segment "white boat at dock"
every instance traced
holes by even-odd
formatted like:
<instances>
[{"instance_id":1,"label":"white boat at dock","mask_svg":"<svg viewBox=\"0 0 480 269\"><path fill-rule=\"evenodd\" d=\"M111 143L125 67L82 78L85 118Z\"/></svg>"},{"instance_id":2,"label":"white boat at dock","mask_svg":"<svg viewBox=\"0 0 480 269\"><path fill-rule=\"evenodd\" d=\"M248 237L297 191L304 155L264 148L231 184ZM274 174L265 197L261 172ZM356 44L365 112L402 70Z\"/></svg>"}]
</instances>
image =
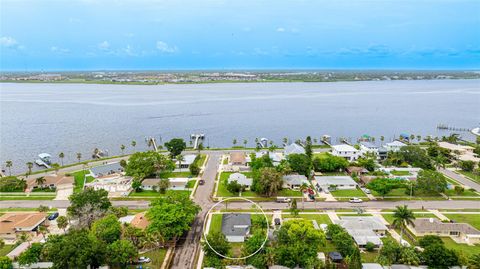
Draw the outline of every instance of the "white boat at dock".
<instances>
[{"instance_id":1,"label":"white boat at dock","mask_svg":"<svg viewBox=\"0 0 480 269\"><path fill-rule=\"evenodd\" d=\"M35 162L38 166L42 166L46 168L50 168L51 160L51 155L47 153L42 153L38 155L39 159L35 160Z\"/></svg>"}]
</instances>

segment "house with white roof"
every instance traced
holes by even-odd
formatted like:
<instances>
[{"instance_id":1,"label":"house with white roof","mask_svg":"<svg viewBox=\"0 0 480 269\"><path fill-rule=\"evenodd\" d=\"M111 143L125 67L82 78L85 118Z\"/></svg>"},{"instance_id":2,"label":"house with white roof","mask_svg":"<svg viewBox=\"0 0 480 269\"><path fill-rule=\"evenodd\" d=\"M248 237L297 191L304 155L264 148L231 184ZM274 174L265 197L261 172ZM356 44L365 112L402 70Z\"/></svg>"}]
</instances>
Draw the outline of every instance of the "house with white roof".
<instances>
[{"instance_id":1,"label":"house with white roof","mask_svg":"<svg viewBox=\"0 0 480 269\"><path fill-rule=\"evenodd\" d=\"M346 216L334 221L334 223L343 227L353 238L359 247L365 247L368 242L374 243L376 247L380 247L383 244L381 238L385 237L388 229L384 223L378 218L373 216Z\"/></svg>"},{"instance_id":2,"label":"house with white roof","mask_svg":"<svg viewBox=\"0 0 480 269\"><path fill-rule=\"evenodd\" d=\"M248 177L243 174L239 173L232 173L227 180L228 183L230 183L234 181L237 181L238 184L246 186L247 188L251 187L252 183L252 178L246 178Z\"/></svg>"},{"instance_id":3,"label":"house with white roof","mask_svg":"<svg viewBox=\"0 0 480 269\"><path fill-rule=\"evenodd\" d=\"M295 143L292 143L284 148L284 155L287 156L291 154L305 154L305 149L301 146Z\"/></svg>"},{"instance_id":4,"label":"house with white roof","mask_svg":"<svg viewBox=\"0 0 480 269\"><path fill-rule=\"evenodd\" d=\"M391 151L396 152L398 151L403 147L408 145L400 141L396 140L395 141L387 143L383 146L389 151Z\"/></svg>"},{"instance_id":5,"label":"house with white roof","mask_svg":"<svg viewBox=\"0 0 480 269\"><path fill-rule=\"evenodd\" d=\"M178 168L189 168L190 165L194 163L197 156L196 154L188 154L183 156L183 160L181 162L177 160L176 164Z\"/></svg>"},{"instance_id":6,"label":"house with white roof","mask_svg":"<svg viewBox=\"0 0 480 269\"><path fill-rule=\"evenodd\" d=\"M332 145L332 155L344 158L349 161L354 161L358 159L361 155L361 152L352 146L345 144L340 144L338 145Z\"/></svg>"},{"instance_id":7,"label":"house with white roof","mask_svg":"<svg viewBox=\"0 0 480 269\"><path fill-rule=\"evenodd\" d=\"M168 190L185 190L190 179L191 178L169 178L169 186ZM145 190L156 190L158 189L158 185L161 179L159 178L145 178L141 183L142 189Z\"/></svg>"},{"instance_id":8,"label":"house with white roof","mask_svg":"<svg viewBox=\"0 0 480 269\"><path fill-rule=\"evenodd\" d=\"M335 186L334 189L344 189L342 190L351 189L356 189L358 185L350 176L315 176L314 178L316 182L316 186L318 190L322 190L329 189L333 186Z\"/></svg>"},{"instance_id":9,"label":"house with white roof","mask_svg":"<svg viewBox=\"0 0 480 269\"><path fill-rule=\"evenodd\" d=\"M255 154L255 158L262 158L263 156L268 155L270 159L271 159L274 166L277 166L281 161L285 159L283 155L283 154L275 152L267 151L262 151L260 152L256 152ZM247 163L248 165L251 161L251 157L249 156L247 156Z\"/></svg>"},{"instance_id":10,"label":"house with white roof","mask_svg":"<svg viewBox=\"0 0 480 269\"><path fill-rule=\"evenodd\" d=\"M306 176L302 175L286 175L282 177L284 182L283 185L284 188L296 189L300 187L301 185L305 184L309 185L309 183Z\"/></svg>"},{"instance_id":11,"label":"house with white roof","mask_svg":"<svg viewBox=\"0 0 480 269\"><path fill-rule=\"evenodd\" d=\"M367 153L372 153L376 155L378 155L378 151L380 147L370 142L364 141L363 141L359 143L360 147L360 152L361 150L362 154Z\"/></svg>"}]
</instances>

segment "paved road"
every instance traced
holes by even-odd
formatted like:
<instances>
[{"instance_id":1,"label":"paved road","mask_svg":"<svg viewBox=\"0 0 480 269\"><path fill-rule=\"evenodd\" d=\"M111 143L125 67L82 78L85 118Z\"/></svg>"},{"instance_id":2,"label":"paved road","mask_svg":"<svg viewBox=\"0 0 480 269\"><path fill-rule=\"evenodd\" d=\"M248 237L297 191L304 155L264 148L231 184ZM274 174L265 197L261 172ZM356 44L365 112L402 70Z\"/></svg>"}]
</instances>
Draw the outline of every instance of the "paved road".
<instances>
[{"instance_id":1,"label":"paved road","mask_svg":"<svg viewBox=\"0 0 480 269\"><path fill-rule=\"evenodd\" d=\"M199 185L194 196L194 201L201 207L201 211L197 216L186 238L179 242L175 251L174 259L171 268L186 269L194 268L195 264L194 264L196 255L200 247L200 241L202 236L205 219L208 211L213 204L211 197L212 191L214 187L216 175L219 167L219 164L222 153L216 152L209 155L209 159L205 168L202 178L206 183L203 185Z\"/></svg>"},{"instance_id":2,"label":"paved road","mask_svg":"<svg viewBox=\"0 0 480 269\"><path fill-rule=\"evenodd\" d=\"M305 209L315 209L324 210L333 209L354 208L359 207L373 209L389 209L393 208L397 205L406 205L413 209L421 209L422 205L426 209L476 209L480 208L480 201L468 200L433 200L427 201L414 200L410 201L372 201L356 204L345 202L305 202ZM36 208L40 205L49 206L59 208L65 208L69 206L69 201L60 201L50 200L46 201L30 200L10 200L6 201L0 201L0 208ZM118 206L126 206L132 209L137 209L148 208L149 201L112 201L113 205ZM210 187L205 186L199 186L199 191L203 194L198 193L194 200L203 207L211 204L202 203L196 199L209 199L211 191ZM265 210L269 210L284 209L288 208L288 204L284 203L268 202L259 202L260 206ZM246 202L231 202L227 205L229 209L247 209L251 208L251 204ZM205 193L200 191L205 187Z\"/></svg>"},{"instance_id":3,"label":"paved road","mask_svg":"<svg viewBox=\"0 0 480 269\"><path fill-rule=\"evenodd\" d=\"M467 186L478 191L480 191L480 184L477 183L469 179L450 170L449 170L441 168L438 170L446 176L450 177L466 186Z\"/></svg>"}]
</instances>

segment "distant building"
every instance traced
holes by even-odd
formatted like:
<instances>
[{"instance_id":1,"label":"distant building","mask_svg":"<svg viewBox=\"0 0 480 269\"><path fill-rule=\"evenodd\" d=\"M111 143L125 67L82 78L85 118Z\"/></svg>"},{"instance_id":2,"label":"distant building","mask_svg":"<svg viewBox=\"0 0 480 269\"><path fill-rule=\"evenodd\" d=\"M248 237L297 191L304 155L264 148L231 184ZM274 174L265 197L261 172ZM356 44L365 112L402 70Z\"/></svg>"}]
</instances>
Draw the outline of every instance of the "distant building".
<instances>
[{"instance_id":1,"label":"distant building","mask_svg":"<svg viewBox=\"0 0 480 269\"><path fill-rule=\"evenodd\" d=\"M400 150L400 148L408 145L404 143L397 140L395 140L395 141L387 143L384 146L387 150L388 151L396 152Z\"/></svg>"},{"instance_id":2,"label":"distant building","mask_svg":"<svg viewBox=\"0 0 480 269\"><path fill-rule=\"evenodd\" d=\"M284 155L287 156L291 154L305 154L305 149L301 146L295 143L292 143L284 148Z\"/></svg>"},{"instance_id":3,"label":"distant building","mask_svg":"<svg viewBox=\"0 0 480 269\"><path fill-rule=\"evenodd\" d=\"M459 154L458 159L464 161L470 161L479 162L480 158L476 157L474 153L474 148L470 146L460 145L450 143L446 142L439 142L438 145L442 148L447 149L452 152L458 152Z\"/></svg>"},{"instance_id":4,"label":"distant building","mask_svg":"<svg viewBox=\"0 0 480 269\"><path fill-rule=\"evenodd\" d=\"M168 190L185 190L189 180L191 180L188 178L168 178L169 182L170 186L169 186ZM145 178L141 183L142 189L145 190L158 190L158 185L161 180L160 178Z\"/></svg>"},{"instance_id":5,"label":"distant building","mask_svg":"<svg viewBox=\"0 0 480 269\"><path fill-rule=\"evenodd\" d=\"M362 153L363 154L368 153L372 153L378 156L378 154L379 146L376 145L370 142L365 141L361 141L363 142L360 142L360 150Z\"/></svg>"},{"instance_id":6,"label":"distant building","mask_svg":"<svg viewBox=\"0 0 480 269\"><path fill-rule=\"evenodd\" d=\"M339 145L332 145L332 155L344 158L350 162L357 160L361 155L361 152L355 148L349 145L345 144L341 144Z\"/></svg>"},{"instance_id":7,"label":"distant building","mask_svg":"<svg viewBox=\"0 0 480 269\"><path fill-rule=\"evenodd\" d=\"M135 215L130 215L123 217L119 218L119 222L123 224L129 224L132 226L143 230L147 228L149 224L150 223L145 214L146 214L146 211L138 213Z\"/></svg>"},{"instance_id":8,"label":"distant building","mask_svg":"<svg viewBox=\"0 0 480 269\"><path fill-rule=\"evenodd\" d=\"M250 234L251 220L251 214L231 213L222 214L222 233L225 235L228 242L244 242L246 237Z\"/></svg>"},{"instance_id":9,"label":"distant building","mask_svg":"<svg viewBox=\"0 0 480 269\"><path fill-rule=\"evenodd\" d=\"M32 178L27 181L27 190L32 191L33 189L40 188L50 188L52 189L73 187L74 179L73 177L58 174L54 175L51 175L43 176L45 182L40 185L37 182L36 178Z\"/></svg>"}]
</instances>

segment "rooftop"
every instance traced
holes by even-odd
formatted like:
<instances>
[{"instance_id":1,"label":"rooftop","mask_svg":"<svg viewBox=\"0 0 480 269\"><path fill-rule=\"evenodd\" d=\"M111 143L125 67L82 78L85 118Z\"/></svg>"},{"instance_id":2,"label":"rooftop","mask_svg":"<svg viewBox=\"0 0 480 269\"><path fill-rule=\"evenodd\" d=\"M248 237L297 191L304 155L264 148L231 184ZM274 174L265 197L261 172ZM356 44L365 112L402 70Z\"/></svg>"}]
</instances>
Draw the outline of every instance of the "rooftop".
<instances>
[{"instance_id":1,"label":"rooftop","mask_svg":"<svg viewBox=\"0 0 480 269\"><path fill-rule=\"evenodd\" d=\"M319 185L357 185L357 183L349 176L315 176L314 178Z\"/></svg>"},{"instance_id":2,"label":"rooftop","mask_svg":"<svg viewBox=\"0 0 480 269\"><path fill-rule=\"evenodd\" d=\"M332 145L332 147L335 151L350 152L357 152L358 150L352 146L345 144L340 144L338 145Z\"/></svg>"},{"instance_id":3,"label":"rooftop","mask_svg":"<svg viewBox=\"0 0 480 269\"><path fill-rule=\"evenodd\" d=\"M285 155L294 154L303 154L305 153L305 149L301 146L295 143L293 143L285 147L284 151Z\"/></svg>"},{"instance_id":4,"label":"rooftop","mask_svg":"<svg viewBox=\"0 0 480 269\"><path fill-rule=\"evenodd\" d=\"M247 178L244 174L238 173L234 173L230 175L228 179L228 183L230 183L233 181L238 181L236 182L242 185L251 186L252 184L252 180L251 178Z\"/></svg>"},{"instance_id":5,"label":"rooftop","mask_svg":"<svg viewBox=\"0 0 480 269\"><path fill-rule=\"evenodd\" d=\"M480 231L475 228L469 224L465 223L453 223L447 222L445 223L435 218L419 218L414 220L414 229L418 232L422 233L426 233L434 231L444 231L448 232L453 231L457 231L466 234L476 235L480 235Z\"/></svg>"},{"instance_id":6,"label":"rooftop","mask_svg":"<svg viewBox=\"0 0 480 269\"><path fill-rule=\"evenodd\" d=\"M14 233L16 229L23 229L21 230L29 229L33 229L41 223L46 220L47 214L45 213L7 213L0 217L0 234Z\"/></svg>"},{"instance_id":7,"label":"rooftop","mask_svg":"<svg viewBox=\"0 0 480 269\"><path fill-rule=\"evenodd\" d=\"M283 180L287 183L291 185L302 185L306 180L307 182L307 177L303 175L285 175L284 177L283 175Z\"/></svg>"},{"instance_id":8,"label":"rooftop","mask_svg":"<svg viewBox=\"0 0 480 269\"><path fill-rule=\"evenodd\" d=\"M251 214L229 213L222 215L222 233L227 236L245 236L248 232L250 228L251 224Z\"/></svg>"},{"instance_id":9,"label":"rooftop","mask_svg":"<svg viewBox=\"0 0 480 269\"><path fill-rule=\"evenodd\" d=\"M233 152L231 153L230 154L230 163L245 163L246 161L246 157L244 152Z\"/></svg>"},{"instance_id":10,"label":"rooftop","mask_svg":"<svg viewBox=\"0 0 480 269\"><path fill-rule=\"evenodd\" d=\"M114 162L116 163L111 163L104 165L94 167L90 168L91 173L95 176L93 177L100 177L114 173L124 172L123 171L123 167L121 167L119 162Z\"/></svg>"}]
</instances>

